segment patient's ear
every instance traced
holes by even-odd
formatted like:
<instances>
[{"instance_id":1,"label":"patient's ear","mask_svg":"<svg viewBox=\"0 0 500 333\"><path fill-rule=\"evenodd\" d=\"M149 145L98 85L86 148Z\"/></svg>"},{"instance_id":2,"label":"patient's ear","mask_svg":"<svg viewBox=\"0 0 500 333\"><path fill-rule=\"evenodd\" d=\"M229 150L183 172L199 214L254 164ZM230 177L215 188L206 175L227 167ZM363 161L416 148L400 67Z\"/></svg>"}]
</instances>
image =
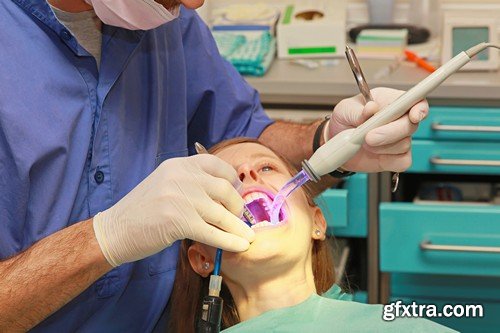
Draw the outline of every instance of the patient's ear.
<instances>
[{"instance_id":1,"label":"patient's ear","mask_svg":"<svg viewBox=\"0 0 500 333\"><path fill-rule=\"evenodd\" d=\"M314 222L312 226L312 238L318 240L323 240L326 238L326 234L327 224L323 214L320 208L316 206L316 207L313 208L313 214Z\"/></svg>"},{"instance_id":2,"label":"patient's ear","mask_svg":"<svg viewBox=\"0 0 500 333\"><path fill-rule=\"evenodd\" d=\"M207 248L199 243L195 243L189 247L187 253L188 258L191 266L194 271L198 274L203 277L208 277L214 268L213 256L211 256Z\"/></svg>"}]
</instances>

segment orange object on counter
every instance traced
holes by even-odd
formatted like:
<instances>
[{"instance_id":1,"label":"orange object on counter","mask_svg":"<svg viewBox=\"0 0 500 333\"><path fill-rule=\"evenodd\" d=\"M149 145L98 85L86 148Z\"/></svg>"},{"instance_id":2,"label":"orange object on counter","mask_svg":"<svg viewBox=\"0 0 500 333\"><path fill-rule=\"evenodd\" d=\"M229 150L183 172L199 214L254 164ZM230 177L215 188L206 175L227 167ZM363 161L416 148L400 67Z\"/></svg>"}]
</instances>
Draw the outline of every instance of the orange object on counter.
<instances>
[{"instance_id":1,"label":"orange object on counter","mask_svg":"<svg viewBox=\"0 0 500 333\"><path fill-rule=\"evenodd\" d=\"M424 59L420 58L417 54L413 52L408 50L404 50L405 56L406 54L406 59L409 61L415 62L418 66L432 73L436 70L436 68Z\"/></svg>"}]
</instances>

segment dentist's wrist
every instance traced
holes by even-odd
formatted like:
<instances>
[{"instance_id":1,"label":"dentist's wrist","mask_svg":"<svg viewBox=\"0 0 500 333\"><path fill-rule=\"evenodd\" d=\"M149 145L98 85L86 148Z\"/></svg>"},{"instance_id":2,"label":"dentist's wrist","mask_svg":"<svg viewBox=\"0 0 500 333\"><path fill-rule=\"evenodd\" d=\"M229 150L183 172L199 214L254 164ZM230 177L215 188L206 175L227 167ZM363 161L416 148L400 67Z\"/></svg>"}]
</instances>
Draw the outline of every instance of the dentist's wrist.
<instances>
[{"instance_id":1,"label":"dentist's wrist","mask_svg":"<svg viewBox=\"0 0 500 333\"><path fill-rule=\"evenodd\" d=\"M313 145L312 149L314 154L319 147L330 139L328 135L329 132L330 116L326 116L324 120L320 124L316 130L313 139ZM355 174L355 172L351 172L340 167L338 169L328 174L335 178L344 178Z\"/></svg>"},{"instance_id":2,"label":"dentist's wrist","mask_svg":"<svg viewBox=\"0 0 500 333\"><path fill-rule=\"evenodd\" d=\"M320 146L326 142L325 139L325 129L329 123L330 118L328 115L319 125L316 130L313 138L312 149L313 154ZM321 142L322 140L323 138L323 142Z\"/></svg>"}]
</instances>

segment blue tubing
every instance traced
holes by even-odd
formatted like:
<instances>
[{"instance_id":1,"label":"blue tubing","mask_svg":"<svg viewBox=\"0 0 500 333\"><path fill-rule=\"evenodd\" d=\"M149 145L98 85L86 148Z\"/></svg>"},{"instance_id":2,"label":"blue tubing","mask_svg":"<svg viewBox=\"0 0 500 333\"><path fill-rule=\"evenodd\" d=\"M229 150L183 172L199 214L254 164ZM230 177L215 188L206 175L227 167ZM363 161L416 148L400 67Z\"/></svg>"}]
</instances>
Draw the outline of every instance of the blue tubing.
<instances>
[{"instance_id":1,"label":"blue tubing","mask_svg":"<svg viewBox=\"0 0 500 333\"><path fill-rule=\"evenodd\" d=\"M214 266L214 270L213 275L220 275L220 267L221 263L222 251L219 247L216 252L216 254Z\"/></svg>"}]
</instances>

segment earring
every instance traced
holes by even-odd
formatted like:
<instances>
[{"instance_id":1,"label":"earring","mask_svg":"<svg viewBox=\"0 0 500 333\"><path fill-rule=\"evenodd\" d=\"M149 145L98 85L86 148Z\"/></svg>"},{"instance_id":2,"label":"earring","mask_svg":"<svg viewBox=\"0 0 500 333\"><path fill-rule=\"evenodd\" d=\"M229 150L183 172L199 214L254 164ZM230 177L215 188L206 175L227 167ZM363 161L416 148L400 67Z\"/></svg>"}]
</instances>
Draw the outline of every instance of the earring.
<instances>
[{"instance_id":1,"label":"earring","mask_svg":"<svg viewBox=\"0 0 500 333\"><path fill-rule=\"evenodd\" d=\"M318 229L316 229L315 232L316 236L320 236L321 235L321 231Z\"/></svg>"},{"instance_id":2,"label":"earring","mask_svg":"<svg viewBox=\"0 0 500 333\"><path fill-rule=\"evenodd\" d=\"M203 262L203 268L204 270L208 270L210 267L210 263L209 262L205 262L204 264Z\"/></svg>"}]
</instances>

